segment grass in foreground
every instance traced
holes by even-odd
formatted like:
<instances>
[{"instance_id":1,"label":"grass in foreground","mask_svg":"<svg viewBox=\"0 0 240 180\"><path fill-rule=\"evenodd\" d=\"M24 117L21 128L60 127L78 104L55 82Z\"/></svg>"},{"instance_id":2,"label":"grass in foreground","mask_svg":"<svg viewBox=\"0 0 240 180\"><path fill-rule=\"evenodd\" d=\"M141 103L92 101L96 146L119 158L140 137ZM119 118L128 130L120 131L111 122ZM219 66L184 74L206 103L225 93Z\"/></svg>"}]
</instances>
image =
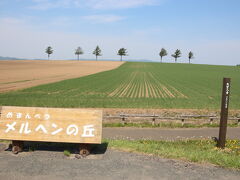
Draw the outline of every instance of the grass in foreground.
<instances>
[{"instance_id":1,"label":"grass in foreground","mask_svg":"<svg viewBox=\"0 0 240 180\"><path fill-rule=\"evenodd\" d=\"M165 158L178 159L192 162L203 163L209 163L224 167L240 169L240 140L227 140L226 147L223 151L223 149L216 148L216 143L212 140L190 140L168 141L139 140L130 141L126 140L104 139L101 145L92 145L93 149L91 150L95 151L95 154L102 154L106 152L107 147L125 151L130 152L136 152L163 157ZM28 151L43 150L63 151L64 155L69 156L73 153L75 153L76 148L76 144L64 143L58 143L36 142L28 142ZM5 141L1 140L0 143L10 143L10 141Z\"/></svg>"},{"instance_id":2,"label":"grass in foreground","mask_svg":"<svg viewBox=\"0 0 240 180\"><path fill-rule=\"evenodd\" d=\"M208 124L210 123L202 124L194 124L186 123L183 125L180 123L176 123L170 122L172 123L161 123L154 125L153 125L149 123L127 123L123 125L122 123L103 123L103 127L128 127L145 128L195 128L212 127L219 127L219 124L213 123L215 124ZM228 127L238 127L238 124L236 123L232 124L228 124Z\"/></svg>"},{"instance_id":3,"label":"grass in foreground","mask_svg":"<svg viewBox=\"0 0 240 180\"><path fill-rule=\"evenodd\" d=\"M49 107L69 107L116 108L180 108L203 109L216 109L220 107L221 98L222 78L227 77L232 78L231 89L231 96L230 107L233 109L239 109L240 105L239 96L240 83L239 68L231 66L219 66L207 65L185 64L153 63L127 62L118 68L113 70L99 73L83 77L34 87L22 90L0 94L0 105L32 106Z\"/></svg>"},{"instance_id":4,"label":"grass in foreground","mask_svg":"<svg viewBox=\"0 0 240 180\"><path fill-rule=\"evenodd\" d=\"M122 140L109 140L109 139L104 141L108 143L109 147L130 152L138 152L143 153L160 156L162 157L169 158L185 160L193 162L204 163L209 163L224 167L240 169L240 140L228 140L226 144L226 148L223 150L216 147L216 143L211 140L197 140L175 141L163 141L141 140L134 141Z\"/></svg>"}]
</instances>

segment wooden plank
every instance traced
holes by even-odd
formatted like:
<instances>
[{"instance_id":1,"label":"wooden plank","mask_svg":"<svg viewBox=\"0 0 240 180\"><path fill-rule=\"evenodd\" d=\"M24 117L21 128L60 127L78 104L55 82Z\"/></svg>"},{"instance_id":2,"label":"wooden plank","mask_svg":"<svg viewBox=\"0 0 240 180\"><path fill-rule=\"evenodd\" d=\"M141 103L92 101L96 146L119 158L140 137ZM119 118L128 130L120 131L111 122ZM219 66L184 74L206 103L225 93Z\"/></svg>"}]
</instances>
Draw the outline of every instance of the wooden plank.
<instances>
[{"instance_id":1,"label":"wooden plank","mask_svg":"<svg viewBox=\"0 0 240 180\"><path fill-rule=\"evenodd\" d=\"M49 108L27 107L2 106L2 113L0 119L0 139L8 140L31 141L61 142L76 143L91 143L100 144L102 137L102 110L75 109L59 108Z\"/></svg>"},{"instance_id":2,"label":"wooden plank","mask_svg":"<svg viewBox=\"0 0 240 180\"><path fill-rule=\"evenodd\" d=\"M123 117L123 116L126 117L158 117L158 115L146 114L121 114L118 116Z\"/></svg>"},{"instance_id":3,"label":"wooden plank","mask_svg":"<svg viewBox=\"0 0 240 180\"><path fill-rule=\"evenodd\" d=\"M180 117L184 117L188 118L187 117L191 118L195 118L204 117L202 118L207 117L218 117L215 115L180 115Z\"/></svg>"}]
</instances>

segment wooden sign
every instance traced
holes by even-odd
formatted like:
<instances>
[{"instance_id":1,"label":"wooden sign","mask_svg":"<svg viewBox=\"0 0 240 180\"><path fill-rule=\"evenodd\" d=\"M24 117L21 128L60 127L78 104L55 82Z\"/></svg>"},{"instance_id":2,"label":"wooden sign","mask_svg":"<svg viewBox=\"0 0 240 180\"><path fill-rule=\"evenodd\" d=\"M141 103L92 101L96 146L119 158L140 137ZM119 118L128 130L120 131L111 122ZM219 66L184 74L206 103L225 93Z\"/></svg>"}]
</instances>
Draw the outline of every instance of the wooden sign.
<instances>
[{"instance_id":1,"label":"wooden sign","mask_svg":"<svg viewBox=\"0 0 240 180\"><path fill-rule=\"evenodd\" d=\"M9 140L32 141L58 142L79 143L89 143L100 144L102 137L102 110L75 109L57 108L46 108L28 107L24 107L4 106L1 107L0 128L0 139Z\"/></svg>"}]
</instances>

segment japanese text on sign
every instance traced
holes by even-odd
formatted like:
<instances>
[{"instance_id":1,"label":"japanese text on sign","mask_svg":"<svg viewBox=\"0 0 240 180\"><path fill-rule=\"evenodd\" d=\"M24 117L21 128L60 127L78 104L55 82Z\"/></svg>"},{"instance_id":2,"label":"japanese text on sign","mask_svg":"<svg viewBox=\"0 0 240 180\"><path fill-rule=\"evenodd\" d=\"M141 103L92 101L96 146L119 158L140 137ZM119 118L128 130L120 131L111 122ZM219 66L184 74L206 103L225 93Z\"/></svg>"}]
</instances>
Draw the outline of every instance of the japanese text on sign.
<instances>
[{"instance_id":1,"label":"japanese text on sign","mask_svg":"<svg viewBox=\"0 0 240 180\"><path fill-rule=\"evenodd\" d=\"M13 107L2 107L0 122L0 139L23 140L46 141L63 142L101 143L102 127L102 112L95 110L73 109L47 108L35 108Z\"/></svg>"}]
</instances>

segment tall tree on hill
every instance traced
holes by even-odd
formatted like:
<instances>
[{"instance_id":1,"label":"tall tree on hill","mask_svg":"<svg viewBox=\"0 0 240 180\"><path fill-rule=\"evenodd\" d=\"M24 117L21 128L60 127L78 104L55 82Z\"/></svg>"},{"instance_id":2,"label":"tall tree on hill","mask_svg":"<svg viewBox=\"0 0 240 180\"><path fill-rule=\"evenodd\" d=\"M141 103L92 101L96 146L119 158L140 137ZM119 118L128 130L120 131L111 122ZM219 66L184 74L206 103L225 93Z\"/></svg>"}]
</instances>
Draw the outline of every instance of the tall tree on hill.
<instances>
[{"instance_id":1,"label":"tall tree on hill","mask_svg":"<svg viewBox=\"0 0 240 180\"><path fill-rule=\"evenodd\" d=\"M191 59L195 58L194 57L194 56L193 52L190 51L188 55L189 63L190 64Z\"/></svg>"},{"instance_id":2,"label":"tall tree on hill","mask_svg":"<svg viewBox=\"0 0 240 180\"><path fill-rule=\"evenodd\" d=\"M159 55L161 59L161 63L162 61L162 59L163 57L168 55L167 51L163 48L162 48L159 54Z\"/></svg>"},{"instance_id":3,"label":"tall tree on hill","mask_svg":"<svg viewBox=\"0 0 240 180\"><path fill-rule=\"evenodd\" d=\"M127 56L127 49L123 48L120 48L118 51L118 55L121 56L121 62L122 60L122 56Z\"/></svg>"},{"instance_id":4,"label":"tall tree on hill","mask_svg":"<svg viewBox=\"0 0 240 180\"><path fill-rule=\"evenodd\" d=\"M82 47L78 47L75 51L75 55L77 55L79 61L79 55L82 55L84 53L82 49L80 48Z\"/></svg>"},{"instance_id":5,"label":"tall tree on hill","mask_svg":"<svg viewBox=\"0 0 240 180\"><path fill-rule=\"evenodd\" d=\"M175 64L177 62L177 58L181 57L181 52L178 48L173 55L172 53L172 57L176 58L175 59Z\"/></svg>"},{"instance_id":6,"label":"tall tree on hill","mask_svg":"<svg viewBox=\"0 0 240 180\"><path fill-rule=\"evenodd\" d=\"M98 45L93 52L93 53L96 57L96 60L99 58L97 57L103 55L101 54L101 50Z\"/></svg>"},{"instance_id":7,"label":"tall tree on hill","mask_svg":"<svg viewBox=\"0 0 240 180\"><path fill-rule=\"evenodd\" d=\"M53 50L51 46L48 46L45 51L48 55L48 61L50 56L53 52Z\"/></svg>"}]
</instances>

